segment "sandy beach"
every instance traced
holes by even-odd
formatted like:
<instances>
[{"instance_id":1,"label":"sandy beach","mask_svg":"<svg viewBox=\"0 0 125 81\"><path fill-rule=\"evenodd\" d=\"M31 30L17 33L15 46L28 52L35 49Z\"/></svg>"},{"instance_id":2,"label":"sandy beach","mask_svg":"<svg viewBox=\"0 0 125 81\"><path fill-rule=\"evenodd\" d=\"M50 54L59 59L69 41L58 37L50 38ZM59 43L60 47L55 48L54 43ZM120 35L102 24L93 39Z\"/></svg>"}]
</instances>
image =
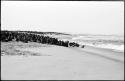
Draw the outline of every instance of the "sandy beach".
<instances>
[{"instance_id":1,"label":"sandy beach","mask_svg":"<svg viewBox=\"0 0 125 81\"><path fill-rule=\"evenodd\" d=\"M25 1L25 0L18 1L18 0L9 1L11 0L1 0L1 20L0 24L1 30L1 80L114 80L124 80L124 21L124 4L123 0L88 0L83 1L79 0L59 1L53 0L55 1L49 0L41 1L29 0Z\"/></svg>"},{"instance_id":2,"label":"sandy beach","mask_svg":"<svg viewBox=\"0 0 125 81\"><path fill-rule=\"evenodd\" d=\"M39 54L35 56L29 55L7 55L1 56L1 79L4 80L124 80L124 53L115 52L111 50L99 48L97 48L89 46L85 46L85 48L69 47L65 47L53 45L48 45L36 43L21 43L19 44L25 47L22 47L18 45L17 47L15 46L14 48L19 51L24 51L28 53L30 53ZM2 47L0 48L4 49L7 47L5 46L10 46L13 44L11 43L1 43ZM14 45L18 44L19 43L14 43ZM30 45L30 47L26 47L29 45Z\"/></svg>"}]
</instances>

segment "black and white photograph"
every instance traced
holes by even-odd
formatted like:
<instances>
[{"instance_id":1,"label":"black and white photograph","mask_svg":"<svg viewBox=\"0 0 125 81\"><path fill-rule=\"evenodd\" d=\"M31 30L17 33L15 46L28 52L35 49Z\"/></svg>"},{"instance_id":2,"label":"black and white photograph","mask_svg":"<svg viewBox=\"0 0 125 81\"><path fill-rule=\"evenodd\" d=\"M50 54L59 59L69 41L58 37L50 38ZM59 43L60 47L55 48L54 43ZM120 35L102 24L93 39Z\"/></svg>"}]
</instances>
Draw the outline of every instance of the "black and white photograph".
<instances>
[{"instance_id":1,"label":"black and white photograph","mask_svg":"<svg viewBox=\"0 0 125 81\"><path fill-rule=\"evenodd\" d=\"M1 20L0 24L1 28L1 80L124 80L124 0L109 0L111 1L106 0L102 1L103 0L80 0L63 1L39 0L9 0L1 0Z\"/></svg>"}]
</instances>

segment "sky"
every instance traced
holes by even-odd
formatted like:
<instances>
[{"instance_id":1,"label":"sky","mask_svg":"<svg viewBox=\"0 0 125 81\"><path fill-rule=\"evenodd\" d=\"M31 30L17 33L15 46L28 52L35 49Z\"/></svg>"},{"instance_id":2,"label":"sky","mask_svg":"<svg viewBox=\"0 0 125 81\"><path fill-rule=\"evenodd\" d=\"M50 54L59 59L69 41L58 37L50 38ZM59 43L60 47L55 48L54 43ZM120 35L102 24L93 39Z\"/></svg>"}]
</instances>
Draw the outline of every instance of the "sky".
<instances>
[{"instance_id":1,"label":"sky","mask_svg":"<svg viewBox=\"0 0 125 81\"><path fill-rule=\"evenodd\" d=\"M102 2L96 1L2 1L1 6L1 29L4 30L25 30L36 31L63 32L75 33L88 34L104 34L108 35L109 34L124 35L124 2L122 1L114 1L116 2L110 1L100 1Z\"/></svg>"}]
</instances>

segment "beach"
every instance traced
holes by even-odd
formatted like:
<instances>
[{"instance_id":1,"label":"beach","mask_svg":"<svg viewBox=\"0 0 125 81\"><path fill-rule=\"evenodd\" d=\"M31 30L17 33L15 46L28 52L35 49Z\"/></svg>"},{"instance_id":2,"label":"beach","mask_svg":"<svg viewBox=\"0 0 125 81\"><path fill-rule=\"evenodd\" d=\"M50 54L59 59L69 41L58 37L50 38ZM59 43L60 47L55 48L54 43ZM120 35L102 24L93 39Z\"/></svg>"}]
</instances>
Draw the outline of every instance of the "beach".
<instances>
[{"instance_id":1,"label":"beach","mask_svg":"<svg viewBox=\"0 0 125 81\"><path fill-rule=\"evenodd\" d=\"M122 52L115 52L111 50L108 49L98 48L90 46L85 46L84 48L72 47L67 47L52 45L43 44L35 43L29 42L31 43L21 43L17 42L15 43L11 42L9 43L2 43L1 45L1 49L3 50L7 48L8 46L12 46L11 49L15 49L22 52L26 52L26 54L24 55L18 55L18 53L14 55L5 55L1 56L1 79L4 80L124 80L124 53Z\"/></svg>"},{"instance_id":2,"label":"beach","mask_svg":"<svg viewBox=\"0 0 125 81\"><path fill-rule=\"evenodd\" d=\"M16 1L2 0L1 3L1 24L0 22L1 30L1 80L114 80L124 80L124 4L123 0L108 0L104 1L100 0L92 1L94 0L85 1L74 1L76 0L70 1L47 1L49 0L41 1Z\"/></svg>"}]
</instances>

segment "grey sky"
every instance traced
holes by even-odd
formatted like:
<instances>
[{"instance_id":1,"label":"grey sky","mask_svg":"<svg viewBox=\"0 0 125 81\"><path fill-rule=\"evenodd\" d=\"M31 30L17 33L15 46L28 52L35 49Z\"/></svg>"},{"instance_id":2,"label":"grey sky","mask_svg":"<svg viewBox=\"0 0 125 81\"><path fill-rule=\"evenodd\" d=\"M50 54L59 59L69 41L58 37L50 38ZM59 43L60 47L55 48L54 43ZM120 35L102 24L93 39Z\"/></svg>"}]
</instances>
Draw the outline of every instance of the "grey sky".
<instances>
[{"instance_id":1,"label":"grey sky","mask_svg":"<svg viewBox=\"0 0 125 81\"><path fill-rule=\"evenodd\" d=\"M48 31L67 32L81 33L100 34L114 34L123 35L124 33L124 2L120 1L114 2L109 2L103 1L104 2L99 2L93 1L95 2L79 1L55 1L11 1L3 1L1 5L1 29L12 30L24 30L43 31Z\"/></svg>"}]
</instances>

